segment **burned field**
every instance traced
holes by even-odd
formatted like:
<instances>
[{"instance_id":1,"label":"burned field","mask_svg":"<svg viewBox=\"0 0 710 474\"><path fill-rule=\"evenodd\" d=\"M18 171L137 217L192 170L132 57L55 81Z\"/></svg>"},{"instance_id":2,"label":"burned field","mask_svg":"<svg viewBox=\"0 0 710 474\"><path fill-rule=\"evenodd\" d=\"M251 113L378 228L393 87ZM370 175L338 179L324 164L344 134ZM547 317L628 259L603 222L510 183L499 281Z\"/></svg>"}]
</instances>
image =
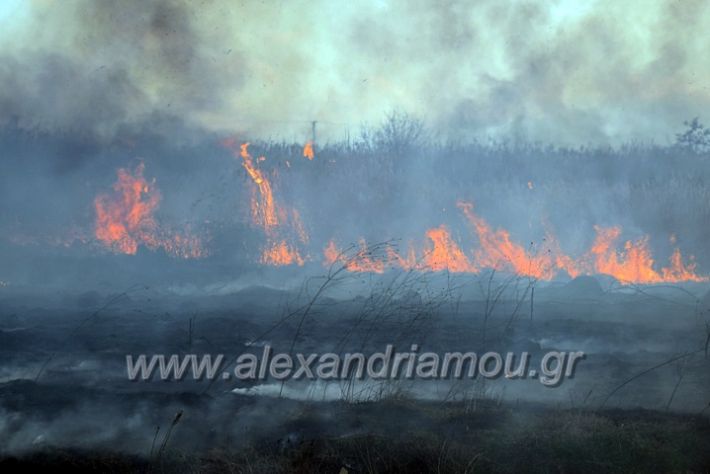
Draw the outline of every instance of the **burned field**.
<instances>
[{"instance_id":1,"label":"burned field","mask_svg":"<svg viewBox=\"0 0 710 474\"><path fill-rule=\"evenodd\" d=\"M708 230L694 221L709 213L702 167L706 157L680 145L616 151L469 146L456 151L427 142L395 150L385 141L303 147L225 139L181 148L166 143L156 156L168 156L193 177L194 186L185 188L180 175L166 169L158 179L161 160L134 160L93 184L96 171L116 158L110 153L94 165L56 179L89 183L71 190L66 227L42 218L43 213L19 215L22 207L9 209L0 288L0 408L4 467L64 465L84 471L268 472L289 471L408 472L415 470L450 472L586 471L624 472L662 466L663 470L701 472L708 468L710 383L707 352L709 311L707 247L698 244ZM384 379L237 379L229 377L240 354L261 356L264 346L285 354L375 354L389 347L401 352L529 354L530 364L519 376L482 377L488 366L477 366L477 377L388 377ZM161 380L159 373L130 380L126 356L221 356L218 376ZM549 352L584 353L567 375L548 385L531 372ZM6 170L32 166L33 141L16 141L17 131L4 135L27 159ZM215 169L205 169L190 160L199 153L214 157ZM411 118L392 116L388 124L415 126ZM662 181L667 165L657 160L673 162L674 172ZM28 194L25 206L37 206L39 199ZM579 166L585 170L583 177L571 177ZM619 168L608 176L607 162ZM628 199L646 207L627 207Z\"/></svg>"},{"instance_id":2,"label":"burned field","mask_svg":"<svg viewBox=\"0 0 710 474\"><path fill-rule=\"evenodd\" d=\"M581 277L566 283L539 283L533 300L521 300L527 280L515 281L491 274L482 280L445 275L385 274L374 278L350 273L331 282L315 300L313 290L287 291L257 285L210 296L182 296L144 286L117 293L6 294L3 303L1 403L4 467L64 465L78 470L208 472L236 471L277 472L332 470L402 472L414 470L516 472L523 468L544 473L557 468L579 471L627 472L663 466L663 470L701 472L707 468L710 427L708 420L707 333L701 330L702 314L709 309L703 285L679 287L623 287L609 280ZM548 350L586 352L572 377L551 388L534 379L484 379L286 380L159 380L127 380L125 354L221 354L259 353L265 343L282 352L377 352L387 344L409 347L413 341L429 351L528 351L535 360Z\"/></svg>"}]
</instances>

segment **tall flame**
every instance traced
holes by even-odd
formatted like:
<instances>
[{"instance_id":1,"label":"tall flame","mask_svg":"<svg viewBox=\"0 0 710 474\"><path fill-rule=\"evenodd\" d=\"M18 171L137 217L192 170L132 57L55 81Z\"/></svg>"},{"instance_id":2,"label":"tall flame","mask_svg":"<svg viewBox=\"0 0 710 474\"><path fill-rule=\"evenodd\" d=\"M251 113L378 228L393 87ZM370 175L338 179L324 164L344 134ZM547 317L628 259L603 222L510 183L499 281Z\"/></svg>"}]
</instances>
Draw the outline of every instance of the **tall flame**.
<instances>
[{"instance_id":1,"label":"tall flame","mask_svg":"<svg viewBox=\"0 0 710 474\"><path fill-rule=\"evenodd\" d=\"M443 225L437 228L431 229L426 232L426 236L431 243L431 247L425 252L422 268L429 270L436 271L448 270L455 273L477 273L478 269L471 263L466 255L452 238L447 228Z\"/></svg>"},{"instance_id":2,"label":"tall flame","mask_svg":"<svg viewBox=\"0 0 710 474\"><path fill-rule=\"evenodd\" d=\"M258 195L252 195L251 206L252 217L254 222L263 227L268 234L272 228L278 225L279 221L270 182L254 164L253 158L248 151L249 143L240 144L240 155L243 160L242 164L253 181L257 185Z\"/></svg>"},{"instance_id":3,"label":"tall flame","mask_svg":"<svg viewBox=\"0 0 710 474\"><path fill-rule=\"evenodd\" d=\"M534 253L511 241L509 233L505 230L501 229L493 231L484 219L477 216L473 211L472 203L460 201L457 204L473 227L478 237L481 247L475 253L475 261L481 267L499 270L509 270L517 274L542 279L551 279L555 273L555 260L549 251Z\"/></svg>"},{"instance_id":4,"label":"tall flame","mask_svg":"<svg viewBox=\"0 0 710 474\"><path fill-rule=\"evenodd\" d=\"M304 145L303 152L303 156L309 160L313 160L314 158L314 153L313 144L310 140Z\"/></svg>"},{"instance_id":5,"label":"tall flame","mask_svg":"<svg viewBox=\"0 0 710 474\"><path fill-rule=\"evenodd\" d=\"M275 200L270 180L255 164L253 158L249 152L249 143L244 143L239 146L239 152L235 150L236 140L230 139L224 141L224 145L234 151L235 155L240 157L243 166L255 185L252 194L250 206L253 225L263 228L266 237L266 241L263 247L260 263L277 266L296 264L300 266L304 264L304 259L294 244L288 242L291 229L302 243L308 242L308 235L300 218L298 211L294 209L289 212L285 207L280 207ZM265 161L265 157L258 157L257 162Z\"/></svg>"},{"instance_id":6,"label":"tall flame","mask_svg":"<svg viewBox=\"0 0 710 474\"><path fill-rule=\"evenodd\" d=\"M199 238L167 231L160 227L152 214L159 206L161 195L154 182L148 182L143 176L144 164L140 163L133 172L122 168L117 171L117 181L113 184L113 194L101 194L95 198L94 205L96 214L95 227L95 237L107 247L116 252L133 255L141 244L151 249L161 248L171 255L187 258L196 258L206 255Z\"/></svg>"},{"instance_id":7,"label":"tall flame","mask_svg":"<svg viewBox=\"0 0 710 474\"><path fill-rule=\"evenodd\" d=\"M456 203L470 227L470 247L462 246L459 234L454 238L449 226L443 224L429 228L419 241L411 240L402 253L392 244L369 247L365 239L360 239L353 252L340 252L335 242L330 239L323 251L323 262L328 265L340 262L351 272L383 273L389 268L422 271L446 271L454 273L477 273L485 269L493 269L532 279L550 280L563 274L570 276L601 274L610 275L622 283L707 282L710 278L698 274L693 256L684 259L673 234L669 240L674 248L666 266L659 266L653 257L648 236L626 241L620 246L621 228L594 226L596 235L590 249L574 257L565 253L552 232L547 232L541 242L522 245L514 240L507 229L493 227L482 217L476 214L472 202L460 201ZM94 235L97 241L117 253L135 255L141 245L150 249L161 249L171 255L186 258L206 256L200 238L184 233L174 232L157 221L154 215L161 202L161 195L155 184L144 177L144 166L141 162L134 170L119 168L112 192L101 194L94 199L95 214ZM245 170L250 180L250 209L252 225L262 230L264 235L259 262L268 265L304 265L306 260L313 258L307 251L311 240L298 209L281 204L276 198L272 181L278 182L276 171L269 173L263 169L266 159L263 155L255 159L249 152L249 144L230 139L223 142ZM70 246L73 241L87 241L87 232L73 232L68 236L56 239L55 245ZM314 157L313 142L307 142L303 148L303 156L311 161ZM20 242L34 242L38 238L21 236ZM535 189L532 180L526 183L530 190Z\"/></svg>"},{"instance_id":8,"label":"tall flame","mask_svg":"<svg viewBox=\"0 0 710 474\"><path fill-rule=\"evenodd\" d=\"M385 262L381 259L374 256L372 251L368 248L367 244L362 238L359 242L359 247L354 255L350 256L338 249L334 241L330 240L324 251L324 264L331 265L337 262L344 264L345 268L352 272L383 273L386 266Z\"/></svg>"}]
</instances>

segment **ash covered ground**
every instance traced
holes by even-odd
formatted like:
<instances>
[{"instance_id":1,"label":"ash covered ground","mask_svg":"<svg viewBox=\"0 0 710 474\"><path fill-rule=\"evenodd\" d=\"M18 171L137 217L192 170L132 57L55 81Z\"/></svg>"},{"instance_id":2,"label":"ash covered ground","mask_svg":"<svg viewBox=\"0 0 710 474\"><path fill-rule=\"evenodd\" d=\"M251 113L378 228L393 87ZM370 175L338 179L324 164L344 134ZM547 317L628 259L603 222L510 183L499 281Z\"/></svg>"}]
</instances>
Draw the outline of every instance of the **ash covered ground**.
<instances>
[{"instance_id":1,"label":"ash covered ground","mask_svg":"<svg viewBox=\"0 0 710 474\"><path fill-rule=\"evenodd\" d=\"M710 308L706 284L624 286L609 277L581 277L564 283L538 282L532 302L526 292L527 279L491 273L477 276L391 272L379 275L345 273L328 280L326 272L289 289L235 283L206 288L133 285L117 292L38 291L34 288L2 288L0 395L5 466L69 464L77 469L157 470L218 471L226 469L305 470L331 469L407 471L418 455L420 465L459 473L470 462L479 469L506 472L526 466L547 470L551 461L571 469L621 471L663 461L668 469L705 470L710 428L707 418L709 389L706 318ZM302 381L172 380L128 381L125 355L205 353L233 356L249 351L257 353L265 343L282 352L376 352L389 343L407 350L412 343L430 351L529 351L534 357L550 350L586 352L574 375L556 387L545 387L536 379L458 380ZM402 456L390 455L384 444L395 446ZM528 445L531 436L540 437L538 444ZM550 452L543 462L535 452ZM645 456L645 464L638 464L634 456ZM517 450L513 461L504 451ZM606 443L612 443L617 451L609 453Z\"/></svg>"}]
</instances>

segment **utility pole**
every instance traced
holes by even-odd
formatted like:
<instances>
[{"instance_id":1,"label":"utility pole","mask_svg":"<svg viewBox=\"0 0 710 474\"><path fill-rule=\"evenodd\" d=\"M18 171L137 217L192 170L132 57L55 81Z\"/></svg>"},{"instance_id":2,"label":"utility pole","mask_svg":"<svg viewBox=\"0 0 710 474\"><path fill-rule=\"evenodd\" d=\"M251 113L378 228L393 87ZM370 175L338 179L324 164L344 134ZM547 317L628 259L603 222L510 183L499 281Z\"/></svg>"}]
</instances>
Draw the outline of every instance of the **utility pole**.
<instances>
[{"instance_id":1,"label":"utility pole","mask_svg":"<svg viewBox=\"0 0 710 474\"><path fill-rule=\"evenodd\" d=\"M316 127L317 121L313 121L312 120L311 125L312 136L311 141L314 146L316 142Z\"/></svg>"}]
</instances>

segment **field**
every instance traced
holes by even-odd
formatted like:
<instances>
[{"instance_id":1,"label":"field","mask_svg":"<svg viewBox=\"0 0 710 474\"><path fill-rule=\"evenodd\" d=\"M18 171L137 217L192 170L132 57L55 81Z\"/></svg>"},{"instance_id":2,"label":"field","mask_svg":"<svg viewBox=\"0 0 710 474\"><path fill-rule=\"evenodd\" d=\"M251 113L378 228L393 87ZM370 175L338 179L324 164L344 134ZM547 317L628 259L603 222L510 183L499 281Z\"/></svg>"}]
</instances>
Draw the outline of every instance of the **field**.
<instances>
[{"instance_id":1,"label":"field","mask_svg":"<svg viewBox=\"0 0 710 474\"><path fill-rule=\"evenodd\" d=\"M569 149L522 143L444 143L427 133L413 119L397 116L356 139L316 145L313 160L304 157L302 144L255 142L241 148L208 135L175 144L153 136L136 138L130 146L102 149L90 139L36 134L5 127L0 146L13 152L2 163L0 309L0 466L9 468L63 464L81 472L516 472L707 472L710 467L710 380L708 376L710 237L709 165L706 151L684 144ZM378 352L389 344L407 351L413 343L428 351L529 352L536 362L548 351L585 352L573 375L550 388L534 378L330 381L126 380L126 354L238 354L257 351L266 344L284 352ZM142 189L126 211L148 209L138 226L114 241L101 231L101 210L121 216L121 178L139 183ZM74 159L47 166L53 152L77 149ZM618 235L600 252L600 229L618 229ZM269 259L272 244L291 260Z\"/></svg>"}]
</instances>

